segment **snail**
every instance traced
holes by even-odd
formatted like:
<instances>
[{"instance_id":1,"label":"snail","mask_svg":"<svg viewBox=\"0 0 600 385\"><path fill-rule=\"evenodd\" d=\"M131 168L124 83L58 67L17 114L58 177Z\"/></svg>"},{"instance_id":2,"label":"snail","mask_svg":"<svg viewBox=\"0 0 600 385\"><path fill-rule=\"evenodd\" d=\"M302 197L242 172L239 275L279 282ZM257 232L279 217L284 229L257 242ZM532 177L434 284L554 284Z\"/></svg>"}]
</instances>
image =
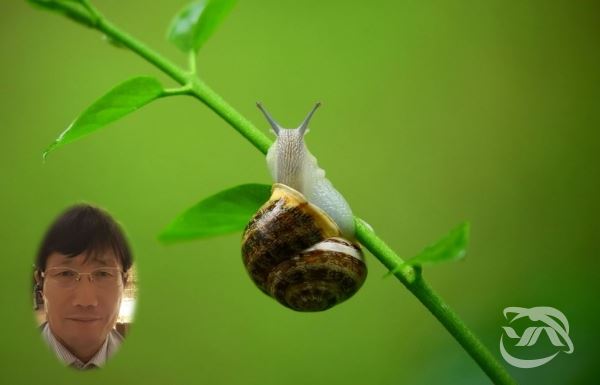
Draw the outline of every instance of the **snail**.
<instances>
[{"instance_id":1,"label":"snail","mask_svg":"<svg viewBox=\"0 0 600 385\"><path fill-rule=\"evenodd\" d=\"M285 306L297 311L320 311L325 310L351 297L361 286L366 278L367 270L361 249L355 239L354 219L348 203L325 176L325 172L317 164L317 160L308 150L304 141L310 119L321 103L316 104L297 129L285 129L275 122L261 104L257 104L271 126L277 138L267 153L267 165L274 181L270 198L257 212L246 226L242 240L242 255L244 264L251 278L259 289Z\"/></svg>"}]
</instances>

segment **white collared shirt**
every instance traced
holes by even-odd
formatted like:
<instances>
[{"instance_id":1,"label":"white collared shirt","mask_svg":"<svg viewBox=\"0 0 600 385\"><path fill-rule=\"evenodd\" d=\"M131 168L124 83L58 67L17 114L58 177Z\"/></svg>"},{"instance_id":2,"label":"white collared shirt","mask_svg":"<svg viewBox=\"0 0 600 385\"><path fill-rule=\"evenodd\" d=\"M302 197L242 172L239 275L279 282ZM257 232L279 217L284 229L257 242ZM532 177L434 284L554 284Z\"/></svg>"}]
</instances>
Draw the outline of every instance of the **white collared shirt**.
<instances>
[{"instance_id":1,"label":"white collared shirt","mask_svg":"<svg viewBox=\"0 0 600 385\"><path fill-rule=\"evenodd\" d=\"M46 323L42 332L43 337L50 347L55 353L61 362L68 366L83 370L98 367L103 367L107 359L111 357L118 349L123 339L123 338L116 330L112 329L99 350L89 361L85 363L80 360L68 350L65 346L61 344L51 331L48 323Z\"/></svg>"}]
</instances>

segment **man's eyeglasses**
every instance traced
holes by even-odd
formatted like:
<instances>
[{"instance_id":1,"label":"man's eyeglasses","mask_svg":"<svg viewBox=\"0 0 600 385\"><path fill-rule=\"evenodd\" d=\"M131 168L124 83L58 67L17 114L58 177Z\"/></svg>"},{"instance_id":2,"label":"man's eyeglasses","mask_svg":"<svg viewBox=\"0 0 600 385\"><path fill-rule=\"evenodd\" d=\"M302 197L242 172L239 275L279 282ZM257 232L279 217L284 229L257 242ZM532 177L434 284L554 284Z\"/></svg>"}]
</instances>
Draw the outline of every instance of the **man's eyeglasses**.
<instances>
[{"instance_id":1,"label":"man's eyeglasses","mask_svg":"<svg viewBox=\"0 0 600 385\"><path fill-rule=\"evenodd\" d=\"M65 267L52 267L41 273L41 276L55 282L60 286L64 288L71 288L75 287L83 275L88 275L91 283L100 288L110 288L118 286L122 281L122 276L123 272L117 267L104 267L96 269L88 273L82 273L77 271L77 270Z\"/></svg>"}]
</instances>

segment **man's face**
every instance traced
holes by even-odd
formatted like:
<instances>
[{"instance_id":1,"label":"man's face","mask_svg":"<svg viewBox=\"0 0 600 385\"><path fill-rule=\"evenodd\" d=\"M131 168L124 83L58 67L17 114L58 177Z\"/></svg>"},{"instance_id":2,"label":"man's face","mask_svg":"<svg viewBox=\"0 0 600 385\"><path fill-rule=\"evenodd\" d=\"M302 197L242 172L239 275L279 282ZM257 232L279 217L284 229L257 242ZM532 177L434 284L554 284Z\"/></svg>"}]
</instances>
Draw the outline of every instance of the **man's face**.
<instances>
[{"instance_id":1,"label":"man's face","mask_svg":"<svg viewBox=\"0 0 600 385\"><path fill-rule=\"evenodd\" d=\"M123 292L123 281L120 273L116 284L106 286L91 282L88 275L82 275L80 280L72 287L65 287L56 280L51 278L51 273L59 270L52 268L70 268L81 273L89 273L99 268L109 267L117 268L120 272L123 268L113 252L107 252L96 258L87 258L84 253L70 258L55 252L48 257L46 265L46 277L43 284L43 292L48 323L53 334L66 346L71 349L79 349L83 347L99 346L103 342L116 322Z\"/></svg>"}]
</instances>

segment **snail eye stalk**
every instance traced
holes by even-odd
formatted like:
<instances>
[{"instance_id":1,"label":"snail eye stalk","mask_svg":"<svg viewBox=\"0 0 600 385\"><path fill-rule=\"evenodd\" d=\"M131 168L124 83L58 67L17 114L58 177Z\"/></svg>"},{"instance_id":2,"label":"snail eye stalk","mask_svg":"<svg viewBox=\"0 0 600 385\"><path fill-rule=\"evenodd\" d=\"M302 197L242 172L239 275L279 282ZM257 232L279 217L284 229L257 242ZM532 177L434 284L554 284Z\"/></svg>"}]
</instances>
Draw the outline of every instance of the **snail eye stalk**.
<instances>
[{"instance_id":1,"label":"snail eye stalk","mask_svg":"<svg viewBox=\"0 0 600 385\"><path fill-rule=\"evenodd\" d=\"M317 102L313 108L308 114L302 123L299 127L300 132L303 136L307 130L308 124L314 113L321 104L321 102Z\"/></svg>"},{"instance_id":2,"label":"snail eye stalk","mask_svg":"<svg viewBox=\"0 0 600 385\"><path fill-rule=\"evenodd\" d=\"M278 136L281 128L282 128L271 116L263 106L260 102L257 102L257 107L262 111L272 128L274 133Z\"/></svg>"}]
</instances>

